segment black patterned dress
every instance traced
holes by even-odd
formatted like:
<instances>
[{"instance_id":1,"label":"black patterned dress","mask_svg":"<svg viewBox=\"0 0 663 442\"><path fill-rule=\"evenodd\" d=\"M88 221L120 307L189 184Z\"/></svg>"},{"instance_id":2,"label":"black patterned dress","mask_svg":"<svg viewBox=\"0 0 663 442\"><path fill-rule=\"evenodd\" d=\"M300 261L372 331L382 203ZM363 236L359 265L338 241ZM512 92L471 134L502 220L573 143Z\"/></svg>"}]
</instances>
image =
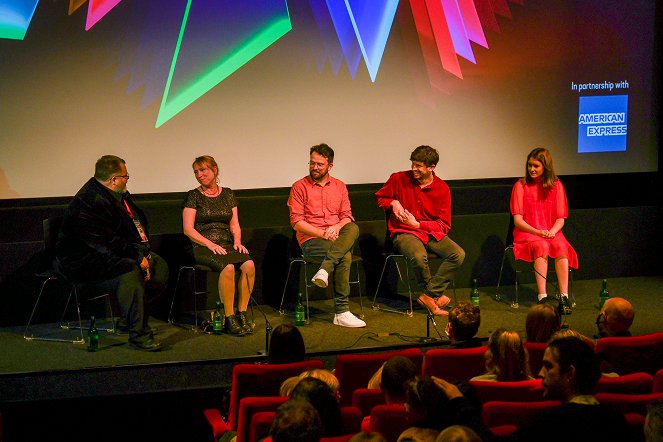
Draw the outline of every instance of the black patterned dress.
<instances>
[{"instance_id":1,"label":"black patterned dress","mask_svg":"<svg viewBox=\"0 0 663 442\"><path fill-rule=\"evenodd\" d=\"M215 254L206 247L192 241L194 256L196 263L208 266L219 272L229 264L237 264L252 260L250 255L236 251L233 247L234 242L229 224L232 218L232 209L237 206L233 191L228 188L221 188L219 195L214 197L206 196L198 188L188 191L183 207L195 209L196 213L194 227L201 235L224 248L229 253L225 255Z\"/></svg>"}]
</instances>

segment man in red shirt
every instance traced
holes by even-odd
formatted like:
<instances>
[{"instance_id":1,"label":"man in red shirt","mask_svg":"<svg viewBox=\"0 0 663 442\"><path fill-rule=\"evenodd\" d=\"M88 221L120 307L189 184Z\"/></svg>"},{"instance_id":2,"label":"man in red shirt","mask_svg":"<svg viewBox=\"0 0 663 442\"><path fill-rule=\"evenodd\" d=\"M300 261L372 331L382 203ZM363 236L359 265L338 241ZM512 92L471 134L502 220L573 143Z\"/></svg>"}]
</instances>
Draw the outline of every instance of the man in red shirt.
<instances>
[{"instance_id":1,"label":"man in red shirt","mask_svg":"<svg viewBox=\"0 0 663 442\"><path fill-rule=\"evenodd\" d=\"M450 303L449 297L442 295L452 280L457 269L464 261L465 251L447 236L451 228L451 195L448 185L434 174L434 170L439 160L438 152L430 146L418 146L410 156L411 170L393 173L385 184L376 194L378 205L389 213L388 228L395 248L406 257L413 268L421 293L417 301L435 315L449 315L442 307ZM444 259L434 276L432 275L428 264L428 251Z\"/></svg>"},{"instance_id":2,"label":"man in red shirt","mask_svg":"<svg viewBox=\"0 0 663 442\"><path fill-rule=\"evenodd\" d=\"M334 273L335 309L334 324L346 327L365 327L366 323L352 314L349 309L349 300L350 288L349 281L352 258L351 252L359 234L358 226L354 222L346 185L341 181L330 176L329 171L333 168L334 150L326 144L319 144L310 148L309 175L293 183L288 201L291 225L296 232L297 239L305 256L322 260L322 264L312 280L319 287L327 287L330 273Z\"/></svg>"}]
</instances>

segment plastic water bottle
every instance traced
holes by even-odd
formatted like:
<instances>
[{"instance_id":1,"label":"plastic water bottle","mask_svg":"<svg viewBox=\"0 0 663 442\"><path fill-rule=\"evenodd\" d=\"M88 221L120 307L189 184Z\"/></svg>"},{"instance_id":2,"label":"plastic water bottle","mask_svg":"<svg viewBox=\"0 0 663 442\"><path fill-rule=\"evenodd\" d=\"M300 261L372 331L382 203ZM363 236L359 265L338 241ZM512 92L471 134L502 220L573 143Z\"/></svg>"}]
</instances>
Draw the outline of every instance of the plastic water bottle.
<instances>
[{"instance_id":1,"label":"plastic water bottle","mask_svg":"<svg viewBox=\"0 0 663 442\"><path fill-rule=\"evenodd\" d=\"M295 319L294 321L296 326L301 326L305 325L305 311L304 306L302 300L302 296L301 291L298 295L297 303L295 307Z\"/></svg>"},{"instance_id":2,"label":"plastic water bottle","mask_svg":"<svg viewBox=\"0 0 663 442\"><path fill-rule=\"evenodd\" d=\"M94 316L91 316L89 330L88 328L87 350L90 352L97 352L99 349L99 333L96 327L95 318Z\"/></svg>"},{"instance_id":3,"label":"plastic water bottle","mask_svg":"<svg viewBox=\"0 0 663 442\"><path fill-rule=\"evenodd\" d=\"M479 293L477 285L477 280L475 277L472 282L472 288L470 293L470 297L471 303L475 306L479 307Z\"/></svg>"},{"instance_id":4,"label":"plastic water bottle","mask_svg":"<svg viewBox=\"0 0 663 442\"><path fill-rule=\"evenodd\" d=\"M607 280L603 278L601 289L599 293L599 297L598 306L599 310L603 308L604 303L609 299L609 294L607 288Z\"/></svg>"},{"instance_id":5,"label":"plastic water bottle","mask_svg":"<svg viewBox=\"0 0 663 442\"><path fill-rule=\"evenodd\" d=\"M213 334L217 335L221 335L223 332L223 316L221 312L221 306L220 301L216 301L216 309L212 317L212 330Z\"/></svg>"}]
</instances>

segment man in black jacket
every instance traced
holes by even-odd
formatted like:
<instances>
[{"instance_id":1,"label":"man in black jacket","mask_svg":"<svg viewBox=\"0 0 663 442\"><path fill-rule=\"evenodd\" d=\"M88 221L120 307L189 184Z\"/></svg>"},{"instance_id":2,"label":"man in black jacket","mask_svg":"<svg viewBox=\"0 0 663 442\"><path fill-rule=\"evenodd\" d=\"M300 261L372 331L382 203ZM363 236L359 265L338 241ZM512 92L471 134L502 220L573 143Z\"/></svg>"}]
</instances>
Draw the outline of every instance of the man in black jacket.
<instances>
[{"instance_id":1,"label":"man in black jacket","mask_svg":"<svg viewBox=\"0 0 663 442\"><path fill-rule=\"evenodd\" d=\"M168 278L168 267L163 259L151 251L144 215L132 201L126 187L129 176L124 159L111 155L105 155L96 162L94 176L78 192L70 203L61 228L56 246L56 269L74 283L89 283L115 294L129 331L129 342L138 349L150 351L160 350L162 344L154 339L151 329L147 326L146 297L146 287L150 292L150 300L156 300L164 292Z\"/></svg>"}]
</instances>

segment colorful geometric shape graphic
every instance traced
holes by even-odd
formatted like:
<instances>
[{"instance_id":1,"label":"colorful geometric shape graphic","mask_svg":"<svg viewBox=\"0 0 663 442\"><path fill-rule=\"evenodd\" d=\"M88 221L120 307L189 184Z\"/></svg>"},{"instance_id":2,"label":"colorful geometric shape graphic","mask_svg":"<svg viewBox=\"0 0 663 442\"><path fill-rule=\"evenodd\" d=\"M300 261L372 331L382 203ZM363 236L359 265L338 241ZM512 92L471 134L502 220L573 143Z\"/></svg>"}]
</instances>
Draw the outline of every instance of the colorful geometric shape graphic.
<instances>
[{"instance_id":1,"label":"colorful geometric shape graphic","mask_svg":"<svg viewBox=\"0 0 663 442\"><path fill-rule=\"evenodd\" d=\"M329 60L334 74L337 75L341 67L344 56L343 49L339 43L339 39L334 37L335 33L334 27L330 13L325 0L309 0L310 6L315 20L319 38L322 43L322 49L317 48L312 51L317 60L318 70L322 73L327 60ZM359 62L360 54L360 50L358 44L356 46L356 65L354 69L350 69L353 79Z\"/></svg>"},{"instance_id":2,"label":"colorful geometric shape graphic","mask_svg":"<svg viewBox=\"0 0 663 442\"><path fill-rule=\"evenodd\" d=\"M31 21L39 0L0 0L0 38L20 40L23 40Z\"/></svg>"},{"instance_id":3,"label":"colorful geometric shape graphic","mask_svg":"<svg viewBox=\"0 0 663 442\"><path fill-rule=\"evenodd\" d=\"M372 82L375 82L375 80L398 5L399 0L345 0L345 5L349 16L358 42Z\"/></svg>"},{"instance_id":4,"label":"colorful geometric shape graphic","mask_svg":"<svg viewBox=\"0 0 663 442\"><path fill-rule=\"evenodd\" d=\"M155 127L159 127L243 66L291 30L292 26L286 0L188 0Z\"/></svg>"},{"instance_id":5,"label":"colorful geometric shape graphic","mask_svg":"<svg viewBox=\"0 0 663 442\"><path fill-rule=\"evenodd\" d=\"M123 0L90 0L88 6L88 13L86 21L85 30L88 31L92 27L116 6Z\"/></svg>"},{"instance_id":6,"label":"colorful geometric shape graphic","mask_svg":"<svg viewBox=\"0 0 663 442\"><path fill-rule=\"evenodd\" d=\"M344 0L326 0L327 9L330 16L345 59L352 78L354 79L362 56L362 51L355 35L355 31Z\"/></svg>"},{"instance_id":7,"label":"colorful geometric shape graphic","mask_svg":"<svg viewBox=\"0 0 663 442\"><path fill-rule=\"evenodd\" d=\"M71 15L83 5L87 0L70 0L68 12L68 15Z\"/></svg>"}]
</instances>

